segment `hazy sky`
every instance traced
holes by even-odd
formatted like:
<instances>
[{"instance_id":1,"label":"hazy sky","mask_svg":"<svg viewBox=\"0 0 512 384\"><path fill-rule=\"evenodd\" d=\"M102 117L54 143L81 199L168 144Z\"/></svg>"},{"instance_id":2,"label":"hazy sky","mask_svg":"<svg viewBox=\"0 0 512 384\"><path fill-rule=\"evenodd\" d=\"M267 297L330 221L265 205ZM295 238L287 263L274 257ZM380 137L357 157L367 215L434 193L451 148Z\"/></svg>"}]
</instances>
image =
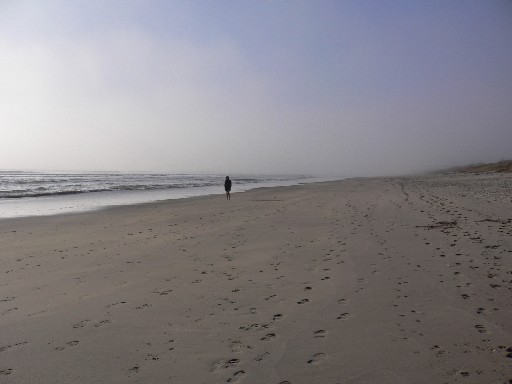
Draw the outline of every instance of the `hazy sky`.
<instances>
[{"instance_id":1,"label":"hazy sky","mask_svg":"<svg viewBox=\"0 0 512 384\"><path fill-rule=\"evenodd\" d=\"M512 2L508 0L354 1L269 1L142 1L0 0L0 169L101 170L175 172L255 173L284 173L358 175L399 174L467 163L512 158Z\"/></svg>"}]
</instances>

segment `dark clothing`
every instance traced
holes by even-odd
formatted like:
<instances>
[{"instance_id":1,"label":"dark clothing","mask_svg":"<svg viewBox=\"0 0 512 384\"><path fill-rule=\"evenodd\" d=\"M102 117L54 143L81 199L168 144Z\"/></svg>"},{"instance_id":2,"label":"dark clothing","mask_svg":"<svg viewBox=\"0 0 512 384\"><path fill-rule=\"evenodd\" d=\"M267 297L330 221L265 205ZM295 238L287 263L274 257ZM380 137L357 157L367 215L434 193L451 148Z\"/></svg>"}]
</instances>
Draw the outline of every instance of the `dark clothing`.
<instances>
[{"instance_id":1,"label":"dark clothing","mask_svg":"<svg viewBox=\"0 0 512 384\"><path fill-rule=\"evenodd\" d=\"M230 179L226 179L228 180L225 180L225 185L224 183L225 191L228 192L232 189L231 188L232 183Z\"/></svg>"}]
</instances>

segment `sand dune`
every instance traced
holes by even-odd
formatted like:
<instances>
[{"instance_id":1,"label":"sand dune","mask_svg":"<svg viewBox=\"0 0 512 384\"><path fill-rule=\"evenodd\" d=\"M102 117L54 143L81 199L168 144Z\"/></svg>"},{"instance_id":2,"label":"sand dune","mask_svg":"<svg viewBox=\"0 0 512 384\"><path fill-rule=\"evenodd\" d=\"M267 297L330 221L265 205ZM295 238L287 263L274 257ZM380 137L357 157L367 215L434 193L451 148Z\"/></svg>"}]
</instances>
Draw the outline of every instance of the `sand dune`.
<instances>
[{"instance_id":1,"label":"sand dune","mask_svg":"<svg viewBox=\"0 0 512 384\"><path fill-rule=\"evenodd\" d=\"M261 189L234 195L229 203L221 195L110 209L97 212L48 217L0 220L0 383L8 383L426 383L512 383L512 176L504 174L380 179L356 179L291 187Z\"/></svg>"},{"instance_id":2,"label":"sand dune","mask_svg":"<svg viewBox=\"0 0 512 384\"><path fill-rule=\"evenodd\" d=\"M437 173L473 173L477 174L486 173L508 173L512 172L512 160L503 160L498 162L492 163L482 163L456 167L445 170Z\"/></svg>"}]
</instances>

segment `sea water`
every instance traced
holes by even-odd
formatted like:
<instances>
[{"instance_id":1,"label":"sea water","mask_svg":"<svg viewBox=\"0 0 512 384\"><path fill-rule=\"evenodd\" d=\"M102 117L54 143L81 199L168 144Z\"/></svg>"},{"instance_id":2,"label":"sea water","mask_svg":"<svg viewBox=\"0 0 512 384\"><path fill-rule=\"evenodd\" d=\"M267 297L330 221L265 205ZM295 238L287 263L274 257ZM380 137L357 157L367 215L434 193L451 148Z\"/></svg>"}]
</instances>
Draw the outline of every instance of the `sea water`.
<instances>
[{"instance_id":1,"label":"sea water","mask_svg":"<svg viewBox=\"0 0 512 384\"><path fill-rule=\"evenodd\" d=\"M224 193L224 183L225 175L216 175L144 173L98 172L47 172L25 171L0 171L0 218L41 215L48 215L100 209L107 206L135 204L163 200ZM293 185L322 180L310 176L300 175L229 175L233 182L233 193L261 187Z\"/></svg>"}]
</instances>

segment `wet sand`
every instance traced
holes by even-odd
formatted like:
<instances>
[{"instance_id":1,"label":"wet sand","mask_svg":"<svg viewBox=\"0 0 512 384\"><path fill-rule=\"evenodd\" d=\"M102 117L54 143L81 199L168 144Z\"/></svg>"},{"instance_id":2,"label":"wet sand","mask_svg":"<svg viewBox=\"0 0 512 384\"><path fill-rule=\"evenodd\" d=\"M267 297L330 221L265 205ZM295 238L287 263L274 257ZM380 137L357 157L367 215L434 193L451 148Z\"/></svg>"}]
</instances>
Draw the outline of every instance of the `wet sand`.
<instances>
[{"instance_id":1,"label":"wet sand","mask_svg":"<svg viewBox=\"0 0 512 384\"><path fill-rule=\"evenodd\" d=\"M504 174L357 179L290 187L260 189L233 195L229 203L220 195L114 208L96 212L57 216L0 220L0 383L227 383L508 383L512 380L512 176Z\"/></svg>"}]
</instances>

